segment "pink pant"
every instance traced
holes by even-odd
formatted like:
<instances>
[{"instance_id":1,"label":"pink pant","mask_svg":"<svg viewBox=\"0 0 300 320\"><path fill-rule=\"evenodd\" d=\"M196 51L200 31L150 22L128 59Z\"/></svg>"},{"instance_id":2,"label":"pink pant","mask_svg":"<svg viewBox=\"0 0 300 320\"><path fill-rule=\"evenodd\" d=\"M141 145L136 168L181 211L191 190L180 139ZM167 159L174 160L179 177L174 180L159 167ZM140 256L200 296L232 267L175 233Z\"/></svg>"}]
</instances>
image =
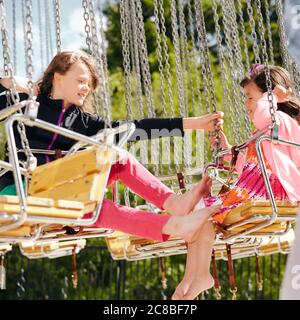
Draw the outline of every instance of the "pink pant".
<instances>
[{"instance_id":1,"label":"pink pant","mask_svg":"<svg viewBox=\"0 0 300 320\"><path fill-rule=\"evenodd\" d=\"M167 240L169 236L162 234L162 229L170 217L151 212L128 207L117 204L104 198L99 218L93 226L94 227L114 229L126 233L155 240ZM165 201L173 192L166 186L162 183L144 167L129 153L125 153L126 157L119 162L112 165L108 183L110 185L117 180L121 181L134 192L147 201L162 209ZM87 218L92 214L88 214L84 216Z\"/></svg>"}]
</instances>

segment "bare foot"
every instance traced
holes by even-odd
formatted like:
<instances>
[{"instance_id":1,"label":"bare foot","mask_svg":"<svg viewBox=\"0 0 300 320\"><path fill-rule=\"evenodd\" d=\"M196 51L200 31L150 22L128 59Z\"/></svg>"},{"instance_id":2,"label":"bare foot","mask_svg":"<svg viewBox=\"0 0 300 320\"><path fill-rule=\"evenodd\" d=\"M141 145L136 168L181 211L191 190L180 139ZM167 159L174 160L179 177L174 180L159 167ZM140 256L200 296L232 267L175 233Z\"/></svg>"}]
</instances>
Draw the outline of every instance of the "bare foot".
<instances>
[{"instance_id":1,"label":"bare foot","mask_svg":"<svg viewBox=\"0 0 300 320\"><path fill-rule=\"evenodd\" d=\"M204 277L194 279L189 287L187 292L183 295L182 299L185 300L194 300L200 293L213 287L214 283L214 279L210 274Z\"/></svg>"},{"instance_id":2,"label":"bare foot","mask_svg":"<svg viewBox=\"0 0 300 320\"><path fill-rule=\"evenodd\" d=\"M213 277L209 274L207 276L203 277L197 277L192 279L186 280L182 280L180 284L177 287L171 299L174 300L193 300L198 297L200 293L213 287L214 283L214 281Z\"/></svg>"},{"instance_id":3,"label":"bare foot","mask_svg":"<svg viewBox=\"0 0 300 320\"><path fill-rule=\"evenodd\" d=\"M184 295L185 295L188 290L192 280L187 280L183 279L176 288L176 289L171 298L173 300L182 300Z\"/></svg>"},{"instance_id":4,"label":"bare foot","mask_svg":"<svg viewBox=\"0 0 300 320\"><path fill-rule=\"evenodd\" d=\"M181 195L173 194L166 200L163 207L167 211L171 214L179 216L185 215L190 213L195 206L204 196L208 195L211 189L212 181L210 177L206 175L204 175L200 182L189 191Z\"/></svg>"},{"instance_id":5,"label":"bare foot","mask_svg":"<svg viewBox=\"0 0 300 320\"><path fill-rule=\"evenodd\" d=\"M183 216L172 216L165 225L162 230L163 234L169 235L182 238L189 243L194 242L197 236L198 236L198 232L207 221L210 216L215 213L220 209L220 206L212 206L210 207L203 208L194 212L189 215Z\"/></svg>"}]
</instances>

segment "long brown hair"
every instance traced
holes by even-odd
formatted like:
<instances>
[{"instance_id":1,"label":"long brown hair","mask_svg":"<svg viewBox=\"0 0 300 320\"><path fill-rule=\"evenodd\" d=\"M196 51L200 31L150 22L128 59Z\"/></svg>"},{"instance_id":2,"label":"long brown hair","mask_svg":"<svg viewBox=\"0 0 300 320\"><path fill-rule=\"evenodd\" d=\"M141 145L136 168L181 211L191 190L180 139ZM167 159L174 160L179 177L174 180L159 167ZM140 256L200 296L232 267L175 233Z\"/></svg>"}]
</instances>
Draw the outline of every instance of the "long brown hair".
<instances>
[{"instance_id":1,"label":"long brown hair","mask_svg":"<svg viewBox=\"0 0 300 320\"><path fill-rule=\"evenodd\" d=\"M54 76L56 72L63 75L67 73L72 66L77 62L83 62L87 67L89 69L92 81L92 89L86 99L84 103L83 110L90 113L94 113L94 110L92 100L92 93L95 92L98 87L99 82L97 72L94 61L92 57L82 52L68 51L64 51L57 54L52 60L45 71L41 80L38 85L42 94L49 95L51 94Z\"/></svg>"},{"instance_id":2,"label":"long brown hair","mask_svg":"<svg viewBox=\"0 0 300 320\"><path fill-rule=\"evenodd\" d=\"M276 85L280 85L287 89L292 88L292 91L286 102L277 104L277 110L285 113L297 121L300 126L300 101L298 97L294 91L290 75L287 70L279 66L273 66L269 66L270 70L270 75L272 87L272 91ZM263 92L267 92L267 84L265 71L265 67L262 65L252 65L249 75L241 81L240 85L243 87L250 83L255 83L259 89Z\"/></svg>"}]
</instances>

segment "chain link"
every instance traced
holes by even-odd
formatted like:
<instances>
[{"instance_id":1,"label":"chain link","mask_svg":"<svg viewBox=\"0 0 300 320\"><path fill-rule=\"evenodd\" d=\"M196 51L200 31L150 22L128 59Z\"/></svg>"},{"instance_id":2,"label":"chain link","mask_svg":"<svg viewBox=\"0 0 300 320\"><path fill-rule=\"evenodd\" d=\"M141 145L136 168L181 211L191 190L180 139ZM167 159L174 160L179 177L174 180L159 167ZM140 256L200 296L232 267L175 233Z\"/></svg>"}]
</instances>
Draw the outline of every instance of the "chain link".
<instances>
[{"instance_id":1,"label":"chain link","mask_svg":"<svg viewBox=\"0 0 300 320\"><path fill-rule=\"evenodd\" d=\"M42 14L41 1L37 1L38 7L38 21L39 31L40 49L41 66L41 70L44 70L45 64L44 56L43 39L44 39L43 35L42 22Z\"/></svg>"},{"instance_id":2,"label":"chain link","mask_svg":"<svg viewBox=\"0 0 300 320\"><path fill-rule=\"evenodd\" d=\"M236 127L234 119L234 113L230 99L230 94L228 74L225 63L224 50L222 45L222 41L221 28L219 22L218 8L217 5L216 0L212 0L212 6L214 15L213 16L215 25L217 45L218 47L218 54L221 76L222 89L223 93L224 109L230 111L225 113L225 117L227 117L226 123L229 123L229 119L231 124L229 127L233 139L235 144L238 144L237 138L239 134L239 130Z\"/></svg>"},{"instance_id":3,"label":"chain link","mask_svg":"<svg viewBox=\"0 0 300 320\"><path fill-rule=\"evenodd\" d=\"M149 67L148 52L146 42L145 30L144 25L142 7L141 0L136 0L131 2L132 5L135 6L138 35L139 50L140 56L141 67L143 78L145 92L148 114L148 116L155 117L155 111L153 99L153 93L151 81L150 66Z\"/></svg>"},{"instance_id":4,"label":"chain link","mask_svg":"<svg viewBox=\"0 0 300 320\"><path fill-rule=\"evenodd\" d=\"M255 22L253 13L253 9L251 4L251 0L246 0L247 8L247 12L249 17L249 21L251 30L251 35L253 42L253 47L255 62L256 64L260 64L261 63L257 36Z\"/></svg>"},{"instance_id":5,"label":"chain link","mask_svg":"<svg viewBox=\"0 0 300 320\"><path fill-rule=\"evenodd\" d=\"M184 116L185 110L185 100L184 89L183 78L181 62L180 51L180 47L178 30L177 17L176 0L171 0L171 18L172 32L174 49L175 61L176 78L177 84L178 104L181 116Z\"/></svg>"},{"instance_id":6,"label":"chain link","mask_svg":"<svg viewBox=\"0 0 300 320\"><path fill-rule=\"evenodd\" d=\"M273 44L272 35L272 31L270 19L270 13L269 0L264 0L264 4L266 17L266 24L268 37L269 55L269 59L271 64L274 64Z\"/></svg>"},{"instance_id":7,"label":"chain link","mask_svg":"<svg viewBox=\"0 0 300 320\"><path fill-rule=\"evenodd\" d=\"M259 0L255 0L255 3L257 7L258 25L259 32L260 36L261 45L263 62L265 67L266 83L267 88L269 105L269 109L272 121L272 123L273 127L276 123L274 106L272 92L272 85L269 66L269 62L268 61L269 59L267 51L267 46L266 41L264 36L265 34L265 28L263 22L263 18L261 10L261 1Z\"/></svg>"},{"instance_id":8,"label":"chain link","mask_svg":"<svg viewBox=\"0 0 300 320\"><path fill-rule=\"evenodd\" d=\"M17 75L17 54L16 41L17 43L16 36L16 0L13 0L12 3L12 15L13 33L13 61L14 71Z\"/></svg>"},{"instance_id":9,"label":"chain link","mask_svg":"<svg viewBox=\"0 0 300 320\"><path fill-rule=\"evenodd\" d=\"M243 117L244 123L241 122L246 129L244 133L244 139L247 139L251 132L250 120L244 106L244 96L242 90L240 86L240 81L244 78L245 72L241 51L241 48L239 34L239 28L237 22L236 8L235 5L234 0L229 0L225 3L227 3L227 10L231 19L232 38L234 61L236 65L236 70L235 75L236 85L235 83L237 94L237 105L241 114Z\"/></svg>"},{"instance_id":10,"label":"chain link","mask_svg":"<svg viewBox=\"0 0 300 320\"><path fill-rule=\"evenodd\" d=\"M125 80L125 98L126 104L127 118L132 120L133 118L132 106L131 89L131 82L130 78L131 74L130 63L130 57L129 34L129 30L128 21L126 15L127 9L126 11L125 5L126 7L126 0L121 0L120 3L120 13L121 35L122 47L123 61L123 65Z\"/></svg>"},{"instance_id":11,"label":"chain link","mask_svg":"<svg viewBox=\"0 0 300 320\"><path fill-rule=\"evenodd\" d=\"M232 51L233 49L232 41L233 41L231 33L231 27L232 23L230 14L229 13L230 7L228 7L228 2L222 0L221 4L223 15L223 23L224 27L225 41L227 48L227 52L229 67L232 95L232 103L236 111L237 110L241 110L240 103L239 82L239 75L236 71L238 67L235 63L234 55ZM234 130L235 134L234 140L239 143L245 140L245 137L241 133L240 129L238 129L243 127L240 117L235 117L235 122L237 125L237 129Z\"/></svg>"},{"instance_id":12,"label":"chain link","mask_svg":"<svg viewBox=\"0 0 300 320\"><path fill-rule=\"evenodd\" d=\"M28 84L27 82L28 90L28 95L29 95L27 107L28 111L31 109L36 109L38 104L35 100L36 98L34 95L33 72L34 71L33 64L33 42L32 19L32 0L25 0L26 8L25 7L26 35L26 72L28 79ZM28 139L27 139L25 126L23 122L18 122L17 129L20 135L22 147L26 156L26 168L31 171L35 169L37 165L37 159L33 155L30 148Z\"/></svg>"},{"instance_id":13,"label":"chain link","mask_svg":"<svg viewBox=\"0 0 300 320\"><path fill-rule=\"evenodd\" d=\"M175 109L173 97L172 81L170 69L170 64L169 59L168 48L166 32L166 28L165 15L163 5L163 0L158 0L160 16L161 25L162 41L163 56L165 64L165 69L167 82L168 96L170 107L170 116L173 117L175 116Z\"/></svg>"},{"instance_id":14,"label":"chain link","mask_svg":"<svg viewBox=\"0 0 300 320\"><path fill-rule=\"evenodd\" d=\"M237 5L237 8L239 16L240 22L240 26L242 34L243 45L244 49L245 59L246 66L246 70L250 70L250 62L248 48L247 37L245 27L245 23L243 13L242 6L240 1L236 1Z\"/></svg>"},{"instance_id":15,"label":"chain link","mask_svg":"<svg viewBox=\"0 0 300 320\"><path fill-rule=\"evenodd\" d=\"M4 2L3 0L0 0L0 10L1 16L0 14L1 24L0 22L1 30L2 41L3 53L3 58L4 64L3 62L4 75L11 78L12 85L10 91L11 91L11 95L10 96L14 104L19 102L20 98L16 88L16 83L13 75L14 75L13 67L11 62L10 53L9 43L8 38L8 34L6 24L6 13L5 9Z\"/></svg>"},{"instance_id":16,"label":"chain link","mask_svg":"<svg viewBox=\"0 0 300 320\"><path fill-rule=\"evenodd\" d=\"M60 15L60 0L54 0L55 19L56 33L56 45L58 54L60 51L61 53L61 31L60 24L61 26Z\"/></svg>"}]
</instances>

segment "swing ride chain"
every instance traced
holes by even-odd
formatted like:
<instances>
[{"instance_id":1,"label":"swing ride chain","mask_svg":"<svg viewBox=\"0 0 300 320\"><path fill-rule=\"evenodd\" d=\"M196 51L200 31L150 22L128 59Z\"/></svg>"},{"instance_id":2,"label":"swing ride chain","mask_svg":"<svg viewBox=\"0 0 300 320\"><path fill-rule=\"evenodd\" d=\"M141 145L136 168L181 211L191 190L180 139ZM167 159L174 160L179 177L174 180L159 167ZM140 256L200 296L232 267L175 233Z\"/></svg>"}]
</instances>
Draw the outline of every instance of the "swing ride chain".
<instances>
[{"instance_id":1,"label":"swing ride chain","mask_svg":"<svg viewBox=\"0 0 300 320\"><path fill-rule=\"evenodd\" d=\"M55 19L56 33L56 41L57 51L58 53L61 52L61 31L60 24L61 26L60 15L60 0L54 0Z\"/></svg>"},{"instance_id":2,"label":"swing ride chain","mask_svg":"<svg viewBox=\"0 0 300 320\"><path fill-rule=\"evenodd\" d=\"M10 77L11 81L11 84L10 95L7 96L9 102L10 98L11 98L14 104L18 103L20 100L19 95L16 88L16 82L13 75L14 73L13 68L11 62L8 38L8 34L6 26L6 14L3 0L0 0L0 5L1 17L0 15L1 23L0 22L2 38L3 54L3 58L4 63L3 65L5 77L6 76Z\"/></svg>"},{"instance_id":3,"label":"swing ride chain","mask_svg":"<svg viewBox=\"0 0 300 320\"><path fill-rule=\"evenodd\" d=\"M266 41L264 36L265 32L265 28L263 22L263 17L261 11L261 4L260 0L255 0L257 7L258 22L258 26L260 37L262 52L262 56L265 68L266 82L267 90L268 94L269 108L270 113L272 122L272 129L276 123L275 112L273 100L272 89L272 85L270 71L268 62L269 58L268 56L267 49Z\"/></svg>"},{"instance_id":4,"label":"swing ride chain","mask_svg":"<svg viewBox=\"0 0 300 320\"><path fill-rule=\"evenodd\" d=\"M126 0L121 0L120 3L120 13L121 35L122 47L123 61L123 65L125 80L125 94L126 106L127 116L129 119L133 119L132 103L131 92L131 86L130 77L131 73L130 66L130 52L129 39L128 32L129 34L128 18L126 14L128 10L125 10L126 2Z\"/></svg>"},{"instance_id":5,"label":"swing ride chain","mask_svg":"<svg viewBox=\"0 0 300 320\"><path fill-rule=\"evenodd\" d=\"M253 9L250 0L246 0L247 8L247 12L249 17L249 21L251 29L251 35L253 42L253 49L255 58L255 62L256 64L260 64L261 63L259 51L257 35L255 29L255 21L253 15Z\"/></svg>"},{"instance_id":6,"label":"swing ride chain","mask_svg":"<svg viewBox=\"0 0 300 320\"><path fill-rule=\"evenodd\" d=\"M25 0L26 7L25 16L26 25L25 23L26 29L26 37L25 41L26 45L26 70L28 79L29 79L27 84L28 88L29 98L28 97L29 103L27 108L35 107L31 104L37 104L36 99L34 95L34 85L32 80L33 76L33 49L32 44L33 44L32 21L32 0ZM31 171L35 168L37 164L37 160L32 153L29 144L28 140L26 136L26 131L25 126L23 122L18 122L17 129L20 135L21 140L21 144L27 159L26 164L26 168Z\"/></svg>"}]
</instances>

